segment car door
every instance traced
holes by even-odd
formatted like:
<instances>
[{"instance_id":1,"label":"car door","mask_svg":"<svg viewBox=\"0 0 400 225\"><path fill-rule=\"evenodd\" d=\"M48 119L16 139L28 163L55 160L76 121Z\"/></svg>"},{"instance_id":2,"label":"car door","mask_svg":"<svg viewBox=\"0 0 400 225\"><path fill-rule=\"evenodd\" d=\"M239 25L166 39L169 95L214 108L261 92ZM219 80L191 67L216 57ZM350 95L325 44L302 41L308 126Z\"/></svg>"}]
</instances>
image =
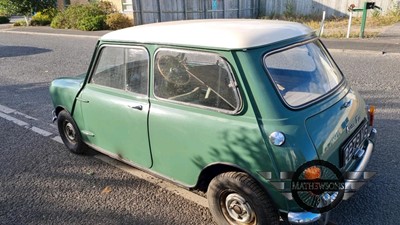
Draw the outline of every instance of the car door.
<instances>
[{"instance_id":1,"label":"car door","mask_svg":"<svg viewBox=\"0 0 400 225\"><path fill-rule=\"evenodd\" d=\"M148 93L148 85L149 57L145 48L137 47L127 47L106 45L101 48L97 61L88 82L79 95L77 99L77 105L80 105L81 114L83 115L84 127L81 132L87 142L97 150L102 151L116 158L131 162L142 167L151 167L152 163L148 137L148 129L147 125L149 108Z\"/></svg>"},{"instance_id":2,"label":"car door","mask_svg":"<svg viewBox=\"0 0 400 225\"><path fill-rule=\"evenodd\" d=\"M187 186L192 186L196 184L200 171L209 165L222 162L226 164L235 165L246 169L252 167L256 171L264 166L267 158L257 123L251 111L241 112L242 102L236 80L233 75L232 67L224 57L216 53L190 50L167 48L159 48L156 53L154 59L154 89L151 93L155 97L150 99L152 106L150 110L149 125L149 131L152 149L153 163L152 170Z\"/></svg>"}]
</instances>

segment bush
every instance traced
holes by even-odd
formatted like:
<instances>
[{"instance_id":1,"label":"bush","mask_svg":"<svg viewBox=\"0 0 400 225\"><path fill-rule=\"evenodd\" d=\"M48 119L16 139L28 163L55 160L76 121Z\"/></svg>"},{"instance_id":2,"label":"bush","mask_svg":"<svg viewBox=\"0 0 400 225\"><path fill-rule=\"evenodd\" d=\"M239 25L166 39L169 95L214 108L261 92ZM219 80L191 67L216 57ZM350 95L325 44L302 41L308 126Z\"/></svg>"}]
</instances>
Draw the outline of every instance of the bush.
<instances>
[{"instance_id":1,"label":"bush","mask_svg":"<svg viewBox=\"0 0 400 225\"><path fill-rule=\"evenodd\" d=\"M108 15L105 22L109 29L115 30L124 28L128 27L133 26L132 20L130 18L123 14L119 13L112 13Z\"/></svg>"},{"instance_id":2,"label":"bush","mask_svg":"<svg viewBox=\"0 0 400 225\"><path fill-rule=\"evenodd\" d=\"M51 8L43 10L43 12L38 12L33 16L32 17L30 24L33 26L43 26L50 25L55 16L58 14L58 10L54 8Z\"/></svg>"},{"instance_id":3,"label":"bush","mask_svg":"<svg viewBox=\"0 0 400 225\"><path fill-rule=\"evenodd\" d=\"M117 11L117 10L114 5L110 2L106 1L101 1L97 3L98 6L103 13L106 14L116 13Z\"/></svg>"},{"instance_id":4,"label":"bush","mask_svg":"<svg viewBox=\"0 0 400 225\"><path fill-rule=\"evenodd\" d=\"M106 14L100 6L100 3L95 2L88 4L77 4L71 5L64 11L59 13L53 20L50 26L54 28L64 29L68 29L93 30L101 30L105 28L105 24Z\"/></svg>"},{"instance_id":5,"label":"bush","mask_svg":"<svg viewBox=\"0 0 400 225\"><path fill-rule=\"evenodd\" d=\"M13 26L26 26L27 25L25 20L21 20L14 22Z\"/></svg>"},{"instance_id":6,"label":"bush","mask_svg":"<svg viewBox=\"0 0 400 225\"><path fill-rule=\"evenodd\" d=\"M77 26L76 28L80 30L89 31L101 30L102 29L105 27L104 21L105 21L106 16L102 15L97 15L99 16L85 17L81 19L83 20L78 21Z\"/></svg>"},{"instance_id":7,"label":"bush","mask_svg":"<svg viewBox=\"0 0 400 225\"><path fill-rule=\"evenodd\" d=\"M0 18L2 16L7 17L11 16L6 10L0 7Z\"/></svg>"},{"instance_id":8,"label":"bush","mask_svg":"<svg viewBox=\"0 0 400 225\"><path fill-rule=\"evenodd\" d=\"M11 22L10 21L8 17L4 16L0 16L0 24L3 24Z\"/></svg>"}]
</instances>

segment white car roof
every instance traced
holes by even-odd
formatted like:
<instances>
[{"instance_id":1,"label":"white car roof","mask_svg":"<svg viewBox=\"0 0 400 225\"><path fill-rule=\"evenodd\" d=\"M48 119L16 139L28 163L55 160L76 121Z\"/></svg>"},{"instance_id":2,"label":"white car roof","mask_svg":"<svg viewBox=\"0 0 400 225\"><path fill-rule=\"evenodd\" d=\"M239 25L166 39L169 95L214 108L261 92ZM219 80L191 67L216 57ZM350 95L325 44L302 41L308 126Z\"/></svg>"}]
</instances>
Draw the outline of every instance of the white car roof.
<instances>
[{"instance_id":1,"label":"white car roof","mask_svg":"<svg viewBox=\"0 0 400 225\"><path fill-rule=\"evenodd\" d=\"M136 26L115 31L107 34L99 39L105 41L131 42L144 43L192 46L210 48L233 49L244 49L266 45L279 41L295 37L312 33L313 31L308 27L298 23L284 21L272 20L240 19L210 19L206 20L187 20L168 22L156 23Z\"/></svg>"}]
</instances>

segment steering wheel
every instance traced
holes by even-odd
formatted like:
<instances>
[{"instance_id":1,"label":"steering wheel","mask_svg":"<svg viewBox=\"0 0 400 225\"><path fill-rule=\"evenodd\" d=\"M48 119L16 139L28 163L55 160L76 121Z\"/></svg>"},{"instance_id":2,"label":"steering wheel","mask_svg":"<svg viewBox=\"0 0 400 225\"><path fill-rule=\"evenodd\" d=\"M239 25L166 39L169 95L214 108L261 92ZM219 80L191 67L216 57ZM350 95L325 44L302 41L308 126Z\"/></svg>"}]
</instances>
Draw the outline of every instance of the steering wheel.
<instances>
[{"instance_id":1,"label":"steering wheel","mask_svg":"<svg viewBox=\"0 0 400 225\"><path fill-rule=\"evenodd\" d=\"M158 58L156 64L158 69L163 77L169 82L179 85L184 85L188 83L190 79L190 76L184 64L183 60L180 61L178 58L170 55L163 55Z\"/></svg>"}]
</instances>

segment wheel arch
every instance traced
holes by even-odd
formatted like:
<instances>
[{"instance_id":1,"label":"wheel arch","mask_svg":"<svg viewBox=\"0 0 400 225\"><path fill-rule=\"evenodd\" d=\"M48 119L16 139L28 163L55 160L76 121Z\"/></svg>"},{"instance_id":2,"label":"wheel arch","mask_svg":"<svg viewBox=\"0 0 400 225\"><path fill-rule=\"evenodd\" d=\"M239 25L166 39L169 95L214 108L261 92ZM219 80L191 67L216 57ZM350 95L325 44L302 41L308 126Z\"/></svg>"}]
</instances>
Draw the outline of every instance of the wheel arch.
<instances>
[{"instance_id":1,"label":"wheel arch","mask_svg":"<svg viewBox=\"0 0 400 225\"><path fill-rule=\"evenodd\" d=\"M62 106L59 106L55 107L54 111L56 116L58 116L60 112L64 110L70 114L72 114L66 109L67 108Z\"/></svg>"},{"instance_id":2,"label":"wheel arch","mask_svg":"<svg viewBox=\"0 0 400 225\"><path fill-rule=\"evenodd\" d=\"M220 174L228 172L242 172L247 174L264 190L267 195L271 195L268 191L257 178L253 176L253 174L246 170L234 164L219 162L221 163L214 163L210 164L203 168L200 174L197 182L193 189L199 190L205 193L212 179Z\"/></svg>"}]
</instances>

